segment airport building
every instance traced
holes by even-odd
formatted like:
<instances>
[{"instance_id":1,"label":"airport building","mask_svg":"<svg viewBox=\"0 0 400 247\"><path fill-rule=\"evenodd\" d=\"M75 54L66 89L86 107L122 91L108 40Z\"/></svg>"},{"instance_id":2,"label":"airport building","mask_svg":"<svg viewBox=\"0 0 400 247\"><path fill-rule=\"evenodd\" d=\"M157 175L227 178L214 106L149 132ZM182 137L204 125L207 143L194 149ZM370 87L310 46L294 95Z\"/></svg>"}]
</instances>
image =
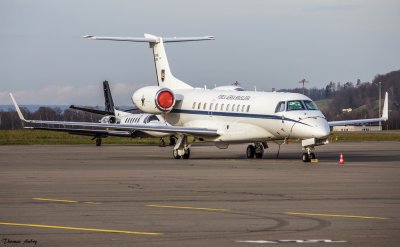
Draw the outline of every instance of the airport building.
<instances>
[{"instance_id":1,"label":"airport building","mask_svg":"<svg viewBox=\"0 0 400 247\"><path fill-rule=\"evenodd\" d=\"M361 126L350 125L346 126L333 126L333 131L342 132L346 132L350 131L357 132L361 132L378 131L382 131L382 126L364 126L366 125Z\"/></svg>"}]
</instances>

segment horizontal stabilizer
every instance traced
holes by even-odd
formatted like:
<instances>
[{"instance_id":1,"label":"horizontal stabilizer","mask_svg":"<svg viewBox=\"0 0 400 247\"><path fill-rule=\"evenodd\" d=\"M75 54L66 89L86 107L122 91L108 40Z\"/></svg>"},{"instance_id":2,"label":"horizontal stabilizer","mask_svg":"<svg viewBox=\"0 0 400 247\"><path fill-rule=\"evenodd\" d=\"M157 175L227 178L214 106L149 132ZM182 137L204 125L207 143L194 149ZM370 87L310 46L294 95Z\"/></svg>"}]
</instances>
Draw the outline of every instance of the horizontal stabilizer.
<instances>
[{"instance_id":1,"label":"horizontal stabilizer","mask_svg":"<svg viewBox=\"0 0 400 247\"><path fill-rule=\"evenodd\" d=\"M145 33L145 37L113 37L99 36L87 35L82 37L87 39L94 40L100 40L119 41L138 42L159 43L162 39L163 43L182 42L194 41L215 40L214 36L192 37L160 37L152 35L146 34Z\"/></svg>"}]
</instances>

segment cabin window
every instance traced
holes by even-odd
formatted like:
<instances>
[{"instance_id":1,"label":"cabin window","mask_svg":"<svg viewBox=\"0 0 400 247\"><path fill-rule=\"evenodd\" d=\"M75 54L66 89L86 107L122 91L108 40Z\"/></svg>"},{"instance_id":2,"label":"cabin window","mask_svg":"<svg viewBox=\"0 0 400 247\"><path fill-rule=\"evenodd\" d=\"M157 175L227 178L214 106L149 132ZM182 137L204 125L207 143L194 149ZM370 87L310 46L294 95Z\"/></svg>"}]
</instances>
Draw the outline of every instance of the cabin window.
<instances>
[{"instance_id":1,"label":"cabin window","mask_svg":"<svg viewBox=\"0 0 400 247\"><path fill-rule=\"evenodd\" d=\"M318 109L314 102L312 101L304 100L303 102L307 109L310 110L318 110Z\"/></svg>"},{"instance_id":2,"label":"cabin window","mask_svg":"<svg viewBox=\"0 0 400 247\"><path fill-rule=\"evenodd\" d=\"M221 110L222 112L224 108L224 104L221 104Z\"/></svg>"},{"instance_id":3,"label":"cabin window","mask_svg":"<svg viewBox=\"0 0 400 247\"><path fill-rule=\"evenodd\" d=\"M203 108L203 110L205 110L207 106L207 103L204 103Z\"/></svg>"},{"instance_id":4,"label":"cabin window","mask_svg":"<svg viewBox=\"0 0 400 247\"><path fill-rule=\"evenodd\" d=\"M227 104L226 111L229 111L230 104Z\"/></svg>"},{"instance_id":5,"label":"cabin window","mask_svg":"<svg viewBox=\"0 0 400 247\"><path fill-rule=\"evenodd\" d=\"M305 110L305 108L302 102L303 101L297 100L293 100L295 101L288 101L287 105L287 109L288 111L299 110Z\"/></svg>"},{"instance_id":6,"label":"cabin window","mask_svg":"<svg viewBox=\"0 0 400 247\"><path fill-rule=\"evenodd\" d=\"M275 113L280 112L286 111L285 110L285 108L286 102L282 101L280 102L279 102L275 110Z\"/></svg>"},{"instance_id":7,"label":"cabin window","mask_svg":"<svg viewBox=\"0 0 400 247\"><path fill-rule=\"evenodd\" d=\"M232 111L236 110L235 109L235 104L233 104L232 107Z\"/></svg>"},{"instance_id":8,"label":"cabin window","mask_svg":"<svg viewBox=\"0 0 400 247\"><path fill-rule=\"evenodd\" d=\"M240 110L240 105L238 105L236 111L239 112Z\"/></svg>"},{"instance_id":9,"label":"cabin window","mask_svg":"<svg viewBox=\"0 0 400 247\"><path fill-rule=\"evenodd\" d=\"M215 108L216 112L218 109L218 103L216 103Z\"/></svg>"},{"instance_id":10,"label":"cabin window","mask_svg":"<svg viewBox=\"0 0 400 247\"><path fill-rule=\"evenodd\" d=\"M246 112L249 112L250 108L250 104L249 106L248 104Z\"/></svg>"},{"instance_id":11,"label":"cabin window","mask_svg":"<svg viewBox=\"0 0 400 247\"><path fill-rule=\"evenodd\" d=\"M213 110L213 103L211 103L209 109L209 110Z\"/></svg>"},{"instance_id":12,"label":"cabin window","mask_svg":"<svg viewBox=\"0 0 400 247\"><path fill-rule=\"evenodd\" d=\"M193 109L195 109L196 103L197 102L194 102L192 108Z\"/></svg>"},{"instance_id":13,"label":"cabin window","mask_svg":"<svg viewBox=\"0 0 400 247\"><path fill-rule=\"evenodd\" d=\"M199 101L197 109L200 109L201 105L201 101L200 103Z\"/></svg>"},{"instance_id":14,"label":"cabin window","mask_svg":"<svg viewBox=\"0 0 400 247\"><path fill-rule=\"evenodd\" d=\"M241 111L244 112L245 108L245 105L242 105L242 107Z\"/></svg>"}]
</instances>

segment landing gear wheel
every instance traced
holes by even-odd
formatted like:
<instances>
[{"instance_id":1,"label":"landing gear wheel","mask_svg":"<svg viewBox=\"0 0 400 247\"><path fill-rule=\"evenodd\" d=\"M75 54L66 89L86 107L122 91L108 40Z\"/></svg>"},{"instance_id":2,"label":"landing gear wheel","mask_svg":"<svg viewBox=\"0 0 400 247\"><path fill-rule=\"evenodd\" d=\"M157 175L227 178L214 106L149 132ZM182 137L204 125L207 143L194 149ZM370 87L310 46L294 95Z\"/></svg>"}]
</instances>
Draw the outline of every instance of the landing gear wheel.
<instances>
[{"instance_id":1,"label":"landing gear wheel","mask_svg":"<svg viewBox=\"0 0 400 247\"><path fill-rule=\"evenodd\" d=\"M255 158L257 159L261 159L263 157L264 151L264 147L261 145L256 144L255 149Z\"/></svg>"},{"instance_id":2,"label":"landing gear wheel","mask_svg":"<svg viewBox=\"0 0 400 247\"><path fill-rule=\"evenodd\" d=\"M184 159L189 159L190 155L190 149L188 149L190 148L186 149L184 155L181 157Z\"/></svg>"},{"instance_id":3,"label":"landing gear wheel","mask_svg":"<svg viewBox=\"0 0 400 247\"><path fill-rule=\"evenodd\" d=\"M247 158L251 159L254 158L255 154L255 147L252 145L248 145L247 150L246 148L246 152Z\"/></svg>"},{"instance_id":4,"label":"landing gear wheel","mask_svg":"<svg viewBox=\"0 0 400 247\"><path fill-rule=\"evenodd\" d=\"M255 153L255 158L257 159L261 159L263 157L263 153Z\"/></svg>"},{"instance_id":5,"label":"landing gear wheel","mask_svg":"<svg viewBox=\"0 0 400 247\"><path fill-rule=\"evenodd\" d=\"M102 138L96 138L96 146L101 146L102 142Z\"/></svg>"},{"instance_id":6,"label":"landing gear wheel","mask_svg":"<svg viewBox=\"0 0 400 247\"><path fill-rule=\"evenodd\" d=\"M176 149L173 150L173 155L174 159L179 159L182 157L178 154L178 150Z\"/></svg>"},{"instance_id":7,"label":"landing gear wheel","mask_svg":"<svg viewBox=\"0 0 400 247\"><path fill-rule=\"evenodd\" d=\"M310 156L308 153L303 153L302 156L302 161L305 162L310 162L311 161Z\"/></svg>"},{"instance_id":8,"label":"landing gear wheel","mask_svg":"<svg viewBox=\"0 0 400 247\"><path fill-rule=\"evenodd\" d=\"M161 147L165 147L165 142L163 138L161 138L160 141L159 146Z\"/></svg>"},{"instance_id":9,"label":"landing gear wheel","mask_svg":"<svg viewBox=\"0 0 400 247\"><path fill-rule=\"evenodd\" d=\"M310 153L310 160L316 159L316 157L315 153Z\"/></svg>"}]
</instances>

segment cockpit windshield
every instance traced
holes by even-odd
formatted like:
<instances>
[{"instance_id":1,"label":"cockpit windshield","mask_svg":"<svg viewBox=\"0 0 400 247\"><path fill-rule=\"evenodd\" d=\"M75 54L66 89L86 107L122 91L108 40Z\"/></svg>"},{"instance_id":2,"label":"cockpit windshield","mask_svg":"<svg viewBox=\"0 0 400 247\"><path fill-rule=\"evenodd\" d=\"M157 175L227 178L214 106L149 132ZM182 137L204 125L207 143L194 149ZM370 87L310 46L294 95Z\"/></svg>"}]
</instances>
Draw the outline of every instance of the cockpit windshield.
<instances>
[{"instance_id":1,"label":"cockpit windshield","mask_svg":"<svg viewBox=\"0 0 400 247\"><path fill-rule=\"evenodd\" d=\"M275 113L280 112L288 111L305 110L318 110L318 108L314 102L310 100L293 100L291 101L286 101L288 102L283 101L279 102L276 107L275 109Z\"/></svg>"},{"instance_id":2,"label":"cockpit windshield","mask_svg":"<svg viewBox=\"0 0 400 247\"><path fill-rule=\"evenodd\" d=\"M308 110L318 110L318 109L314 102L312 101L304 100L304 102L303 100L304 104Z\"/></svg>"},{"instance_id":3,"label":"cockpit windshield","mask_svg":"<svg viewBox=\"0 0 400 247\"><path fill-rule=\"evenodd\" d=\"M295 100L291 101L288 101L287 104L287 111L300 110L305 110L305 108L301 100Z\"/></svg>"}]
</instances>

